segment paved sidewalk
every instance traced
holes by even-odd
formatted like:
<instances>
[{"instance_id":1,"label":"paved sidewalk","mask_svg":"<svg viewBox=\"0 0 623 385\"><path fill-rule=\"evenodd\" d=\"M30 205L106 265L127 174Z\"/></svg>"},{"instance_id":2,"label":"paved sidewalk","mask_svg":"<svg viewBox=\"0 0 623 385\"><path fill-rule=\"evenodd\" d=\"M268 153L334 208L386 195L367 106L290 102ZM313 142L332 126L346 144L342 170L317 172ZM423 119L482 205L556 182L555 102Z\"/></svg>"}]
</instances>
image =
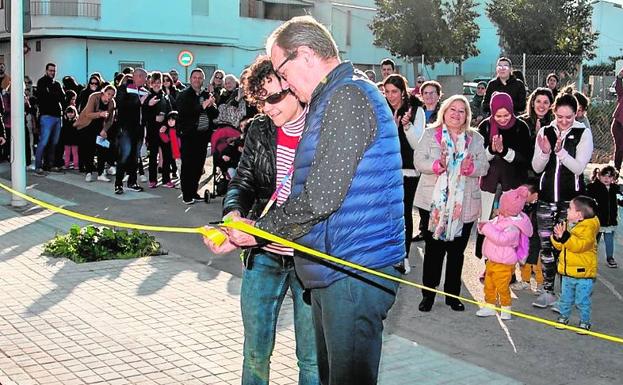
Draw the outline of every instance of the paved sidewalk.
<instances>
[{"instance_id":1,"label":"paved sidewalk","mask_svg":"<svg viewBox=\"0 0 623 385\"><path fill-rule=\"evenodd\" d=\"M243 333L239 308L240 279L189 258L173 255L124 261L108 261L78 265L65 259L56 259L41 256L42 244L57 232L65 231L75 222L71 219L35 208L19 213L5 206L0 206L0 384L28 385L33 384L240 384ZM385 338L380 384L517 384L513 380L436 352L393 334ZM282 310L271 368L271 384L296 384L298 372L295 359L291 301L287 300ZM0 203L7 205L10 196L1 192Z\"/></svg>"}]
</instances>

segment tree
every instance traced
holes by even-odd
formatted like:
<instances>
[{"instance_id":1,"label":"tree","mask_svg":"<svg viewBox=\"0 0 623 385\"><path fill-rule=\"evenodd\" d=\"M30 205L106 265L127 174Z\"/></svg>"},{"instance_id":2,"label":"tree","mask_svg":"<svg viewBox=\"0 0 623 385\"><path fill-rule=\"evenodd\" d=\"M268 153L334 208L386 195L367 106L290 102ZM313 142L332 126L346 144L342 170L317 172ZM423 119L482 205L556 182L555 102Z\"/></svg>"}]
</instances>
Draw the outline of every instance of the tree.
<instances>
[{"instance_id":1,"label":"tree","mask_svg":"<svg viewBox=\"0 0 623 385\"><path fill-rule=\"evenodd\" d=\"M474 0L455 0L442 2L441 0L376 0L377 13L370 26L375 36L374 44L387 49L394 55L412 61L417 61L422 54L425 58L425 62L430 65L442 60L446 62L459 62L479 53L475 45L479 35L479 28L475 21L477 14L473 9L476 5Z\"/></svg>"},{"instance_id":2,"label":"tree","mask_svg":"<svg viewBox=\"0 0 623 385\"><path fill-rule=\"evenodd\" d=\"M486 9L487 15L497 27L501 45L504 51L508 53L519 54L523 53L539 55L546 54L573 55L591 59L595 56L594 51L598 32L591 31L592 9L591 0L496 0L487 4Z\"/></svg>"}]
</instances>

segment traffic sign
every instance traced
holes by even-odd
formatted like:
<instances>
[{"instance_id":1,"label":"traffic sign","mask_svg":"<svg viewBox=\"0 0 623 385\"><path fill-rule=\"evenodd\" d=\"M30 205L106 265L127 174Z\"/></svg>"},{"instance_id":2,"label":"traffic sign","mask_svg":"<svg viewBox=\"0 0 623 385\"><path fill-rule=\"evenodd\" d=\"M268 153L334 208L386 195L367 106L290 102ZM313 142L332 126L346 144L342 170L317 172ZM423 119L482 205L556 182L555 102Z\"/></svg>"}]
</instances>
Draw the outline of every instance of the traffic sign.
<instances>
[{"instance_id":1,"label":"traffic sign","mask_svg":"<svg viewBox=\"0 0 623 385\"><path fill-rule=\"evenodd\" d=\"M188 50L184 50L180 52L178 56L178 60L179 64L185 67L192 65L194 58L193 54L189 51Z\"/></svg>"}]
</instances>

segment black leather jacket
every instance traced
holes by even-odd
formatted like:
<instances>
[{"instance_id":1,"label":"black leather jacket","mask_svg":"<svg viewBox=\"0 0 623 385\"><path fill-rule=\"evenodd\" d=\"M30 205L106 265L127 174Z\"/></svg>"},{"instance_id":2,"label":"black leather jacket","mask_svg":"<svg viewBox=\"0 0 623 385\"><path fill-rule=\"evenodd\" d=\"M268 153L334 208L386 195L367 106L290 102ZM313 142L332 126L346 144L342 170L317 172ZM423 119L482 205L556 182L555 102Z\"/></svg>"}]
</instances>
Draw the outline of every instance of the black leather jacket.
<instances>
[{"instance_id":1,"label":"black leather jacket","mask_svg":"<svg viewBox=\"0 0 623 385\"><path fill-rule=\"evenodd\" d=\"M236 174L229 184L228 189L223 201L223 216L232 211L237 210L241 213L241 216L255 219L259 216L276 188L276 128L270 119L265 115L258 115L253 120L248 128L243 150Z\"/></svg>"}]
</instances>

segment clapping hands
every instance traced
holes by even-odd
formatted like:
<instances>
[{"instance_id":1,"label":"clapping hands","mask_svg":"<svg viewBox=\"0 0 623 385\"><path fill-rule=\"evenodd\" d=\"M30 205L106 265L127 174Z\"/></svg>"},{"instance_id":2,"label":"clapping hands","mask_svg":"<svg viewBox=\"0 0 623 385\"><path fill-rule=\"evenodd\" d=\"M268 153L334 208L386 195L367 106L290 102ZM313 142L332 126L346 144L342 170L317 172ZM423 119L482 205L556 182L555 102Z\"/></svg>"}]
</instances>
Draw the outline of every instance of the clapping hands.
<instances>
[{"instance_id":1,"label":"clapping hands","mask_svg":"<svg viewBox=\"0 0 623 385\"><path fill-rule=\"evenodd\" d=\"M566 222L560 222L554 226L554 234L555 238L559 239L562 238L563 235L567 229L567 227Z\"/></svg>"}]
</instances>

